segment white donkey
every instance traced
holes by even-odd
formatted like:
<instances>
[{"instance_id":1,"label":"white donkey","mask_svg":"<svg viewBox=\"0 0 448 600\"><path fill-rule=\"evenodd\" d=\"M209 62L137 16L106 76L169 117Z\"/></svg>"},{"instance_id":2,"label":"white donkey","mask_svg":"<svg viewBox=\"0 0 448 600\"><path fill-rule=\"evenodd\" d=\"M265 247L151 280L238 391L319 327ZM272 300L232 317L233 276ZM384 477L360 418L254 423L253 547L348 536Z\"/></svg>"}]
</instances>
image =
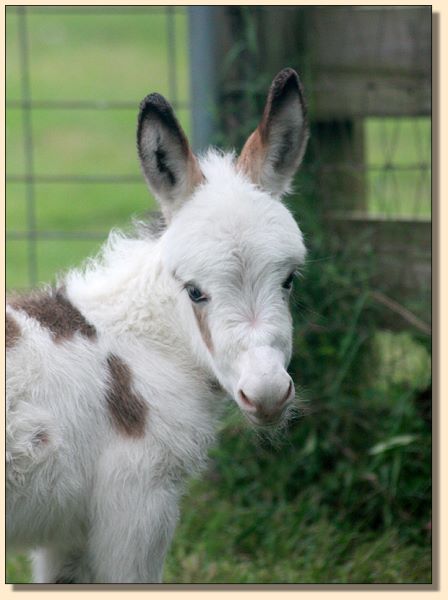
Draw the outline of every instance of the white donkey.
<instances>
[{"instance_id":1,"label":"white donkey","mask_svg":"<svg viewBox=\"0 0 448 600\"><path fill-rule=\"evenodd\" d=\"M231 396L252 423L275 423L284 418L295 396L293 383L286 370L292 351L292 325L288 303L294 273L304 261L305 249L300 229L279 198L286 192L305 151L308 135L305 103L299 78L293 69L284 69L273 79L261 123L247 141L239 158L212 150L199 160L194 155L169 103L159 94L148 95L140 106L137 137L138 152L146 181L161 205L165 223L163 231L141 230L135 238L113 232L99 257L88 262L84 269L69 272L59 286L9 300L6 317L7 373L7 539L10 548L32 548L34 582L60 583L161 582L164 560L178 517L178 502L184 479L204 465L225 396Z\"/></svg>"}]
</instances>

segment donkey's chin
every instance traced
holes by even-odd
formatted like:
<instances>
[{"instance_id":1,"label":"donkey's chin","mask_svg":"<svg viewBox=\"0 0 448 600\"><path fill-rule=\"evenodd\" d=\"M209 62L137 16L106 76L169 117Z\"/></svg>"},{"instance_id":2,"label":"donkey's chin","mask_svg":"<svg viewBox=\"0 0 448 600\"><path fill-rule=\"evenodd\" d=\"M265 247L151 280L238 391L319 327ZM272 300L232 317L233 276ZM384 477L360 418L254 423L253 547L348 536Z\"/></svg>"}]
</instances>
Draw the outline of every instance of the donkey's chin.
<instances>
[{"instance_id":1,"label":"donkey's chin","mask_svg":"<svg viewBox=\"0 0 448 600\"><path fill-rule=\"evenodd\" d=\"M268 417L259 417L246 413L245 415L248 421L253 425L257 427L275 427L279 425L282 421L282 416Z\"/></svg>"},{"instance_id":2,"label":"donkey's chin","mask_svg":"<svg viewBox=\"0 0 448 600\"><path fill-rule=\"evenodd\" d=\"M282 410L269 414L261 412L255 414L244 410L242 412L249 423L259 428L274 428L283 427L288 422L293 409L292 405L288 404L282 408Z\"/></svg>"}]
</instances>

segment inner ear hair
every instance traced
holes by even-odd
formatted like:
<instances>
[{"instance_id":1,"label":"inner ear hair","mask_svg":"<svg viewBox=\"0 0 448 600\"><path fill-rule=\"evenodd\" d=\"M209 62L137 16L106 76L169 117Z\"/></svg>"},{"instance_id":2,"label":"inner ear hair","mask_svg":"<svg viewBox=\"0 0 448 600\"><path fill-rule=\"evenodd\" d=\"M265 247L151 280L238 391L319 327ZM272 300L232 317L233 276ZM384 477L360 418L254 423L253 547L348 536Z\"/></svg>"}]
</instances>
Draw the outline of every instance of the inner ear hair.
<instances>
[{"instance_id":1,"label":"inner ear hair","mask_svg":"<svg viewBox=\"0 0 448 600\"><path fill-rule=\"evenodd\" d=\"M241 153L237 166L248 175L254 182L274 193L281 193L287 190L290 182L302 159L305 151L309 134L306 105L301 82L296 72L289 67L281 71L272 82L268 95L262 118L257 128L248 139Z\"/></svg>"},{"instance_id":2,"label":"inner ear hair","mask_svg":"<svg viewBox=\"0 0 448 600\"><path fill-rule=\"evenodd\" d=\"M146 97L140 104L137 129L137 147L143 173L150 188L156 196L161 204L164 214L171 213L174 208L174 204L186 199L200 182L202 177L197 161L191 150L189 143L177 119L171 106L164 97L157 93L153 93Z\"/></svg>"}]
</instances>

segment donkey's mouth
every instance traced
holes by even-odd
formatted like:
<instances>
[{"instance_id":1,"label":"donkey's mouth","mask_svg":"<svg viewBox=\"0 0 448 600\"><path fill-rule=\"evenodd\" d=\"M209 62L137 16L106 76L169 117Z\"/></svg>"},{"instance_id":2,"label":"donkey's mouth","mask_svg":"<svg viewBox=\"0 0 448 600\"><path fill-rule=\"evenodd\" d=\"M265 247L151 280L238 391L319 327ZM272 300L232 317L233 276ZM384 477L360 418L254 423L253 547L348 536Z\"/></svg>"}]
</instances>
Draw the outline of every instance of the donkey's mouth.
<instances>
[{"instance_id":1,"label":"donkey's mouth","mask_svg":"<svg viewBox=\"0 0 448 600\"><path fill-rule=\"evenodd\" d=\"M255 414L242 410L243 413L250 423L258 427L272 427L278 425L283 421L285 416L287 412L287 404L283 409L279 411L274 413L270 413L259 411Z\"/></svg>"},{"instance_id":2,"label":"donkey's mouth","mask_svg":"<svg viewBox=\"0 0 448 600\"><path fill-rule=\"evenodd\" d=\"M257 402L249 398L241 387L238 393L237 403L249 422L257 426L274 426L285 420L290 405L295 396L295 391L292 379L289 378L289 384L285 393L279 398L274 399L266 397L261 401Z\"/></svg>"}]
</instances>

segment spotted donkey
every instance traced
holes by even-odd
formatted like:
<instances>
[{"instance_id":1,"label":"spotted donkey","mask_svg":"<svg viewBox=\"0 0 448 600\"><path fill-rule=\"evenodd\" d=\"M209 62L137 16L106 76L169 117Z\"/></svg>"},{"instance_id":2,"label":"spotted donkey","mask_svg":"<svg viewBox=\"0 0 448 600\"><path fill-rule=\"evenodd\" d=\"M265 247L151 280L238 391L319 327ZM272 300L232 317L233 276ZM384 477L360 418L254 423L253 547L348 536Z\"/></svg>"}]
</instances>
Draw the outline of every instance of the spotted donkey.
<instances>
[{"instance_id":1,"label":"spotted donkey","mask_svg":"<svg viewBox=\"0 0 448 600\"><path fill-rule=\"evenodd\" d=\"M279 198L286 192L305 151L308 135L305 104L299 78L293 69L283 69L272 82L261 122L247 141L239 158L213 150L197 160L169 104L161 95L151 94L142 101L138 119L137 146L144 177L160 204L166 226L160 233L141 232L133 238L113 231L99 257L68 273L58 287L9 300L6 318L7 375L7 539L10 548L31 548L34 582L60 583L99 582L161 582L164 559L178 518L178 502L184 479L204 465L225 396L233 398L250 422L262 424L284 421L296 394L286 368L291 358L292 326L288 303L294 273L304 260L305 249L300 229Z\"/></svg>"}]
</instances>

